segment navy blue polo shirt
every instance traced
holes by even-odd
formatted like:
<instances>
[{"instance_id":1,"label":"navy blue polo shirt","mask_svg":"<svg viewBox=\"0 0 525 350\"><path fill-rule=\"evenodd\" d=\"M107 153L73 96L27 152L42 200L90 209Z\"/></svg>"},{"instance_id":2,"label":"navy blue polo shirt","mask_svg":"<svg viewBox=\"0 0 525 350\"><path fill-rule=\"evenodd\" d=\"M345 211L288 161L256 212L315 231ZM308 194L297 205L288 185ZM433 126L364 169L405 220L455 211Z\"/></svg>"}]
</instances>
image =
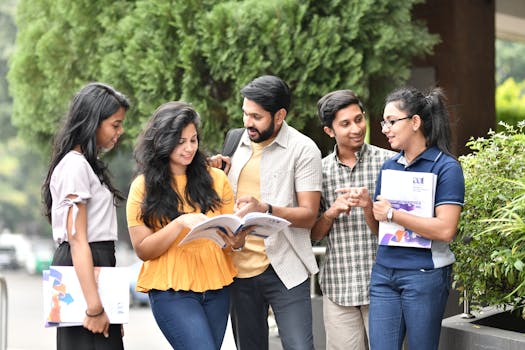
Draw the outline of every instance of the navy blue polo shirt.
<instances>
[{"instance_id":1,"label":"navy blue polo shirt","mask_svg":"<svg viewBox=\"0 0 525 350\"><path fill-rule=\"evenodd\" d=\"M417 157L409 166L402 152L398 154L384 163L381 170L390 169L394 170L433 173L437 175L437 182L435 196L435 207L445 204L452 204L463 206L465 190L463 173L460 165L457 160L441 151L436 147L430 147ZM431 249L379 245L375 262L388 268L409 269L431 269L438 268L452 264L456 260L447 242L432 240ZM375 198L381 193L381 171L376 185Z\"/></svg>"}]
</instances>

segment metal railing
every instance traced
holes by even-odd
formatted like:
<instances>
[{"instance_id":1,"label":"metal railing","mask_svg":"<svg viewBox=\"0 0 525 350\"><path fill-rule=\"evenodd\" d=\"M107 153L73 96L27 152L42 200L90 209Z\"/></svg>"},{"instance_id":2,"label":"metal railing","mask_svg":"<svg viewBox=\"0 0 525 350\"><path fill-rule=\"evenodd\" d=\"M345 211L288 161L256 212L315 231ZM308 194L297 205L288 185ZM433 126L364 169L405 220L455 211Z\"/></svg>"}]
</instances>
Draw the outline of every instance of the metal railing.
<instances>
[{"instance_id":1,"label":"metal railing","mask_svg":"<svg viewBox=\"0 0 525 350\"><path fill-rule=\"evenodd\" d=\"M7 332L8 328L7 325L8 317L7 319L8 309L8 296L7 285L6 281L4 277L0 276L0 350L7 350Z\"/></svg>"},{"instance_id":2,"label":"metal railing","mask_svg":"<svg viewBox=\"0 0 525 350\"><path fill-rule=\"evenodd\" d=\"M466 290L464 290L463 293L463 313L461 314L461 318L468 319L475 318L475 316L471 313L469 299L468 300L468 295Z\"/></svg>"},{"instance_id":3,"label":"metal railing","mask_svg":"<svg viewBox=\"0 0 525 350\"><path fill-rule=\"evenodd\" d=\"M319 265L320 260L326 253L326 247L324 246L315 246L313 247L312 247L314 254ZM311 297L319 296L316 292L316 286L318 278L318 273L316 274L311 276L310 281L310 287Z\"/></svg>"}]
</instances>

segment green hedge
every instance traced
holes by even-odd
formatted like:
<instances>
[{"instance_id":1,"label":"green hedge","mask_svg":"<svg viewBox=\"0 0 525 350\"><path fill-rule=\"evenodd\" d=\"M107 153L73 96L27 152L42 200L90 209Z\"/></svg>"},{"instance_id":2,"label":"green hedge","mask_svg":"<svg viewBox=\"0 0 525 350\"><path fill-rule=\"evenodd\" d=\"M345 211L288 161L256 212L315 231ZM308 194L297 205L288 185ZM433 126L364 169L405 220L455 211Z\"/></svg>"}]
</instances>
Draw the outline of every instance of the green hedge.
<instances>
[{"instance_id":1,"label":"green hedge","mask_svg":"<svg viewBox=\"0 0 525 350\"><path fill-rule=\"evenodd\" d=\"M11 93L14 98L13 121L22 134L32 141L47 145L74 92L87 81L100 80L113 85L131 98L132 105L125 122L127 142L132 142L156 107L165 101L182 99L193 104L203 119L203 145L217 149L222 142L225 130L242 124L240 88L259 75L272 74L280 76L288 82L293 92L291 112L287 120L297 128L310 134L308 127L320 131L316 114L316 102L321 96L334 89L351 88L360 94L370 108L382 105L384 96L389 90L408 79L413 58L431 53L434 46L439 40L437 35L430 34L425 24L412 18L413 5L423 0L392 1L386 0L319 1L315 0L210 0L188 1L153 0L19 0L17 21L18 31L15 53L10 63L9 81Z\"/></svg>"}]
</instances>

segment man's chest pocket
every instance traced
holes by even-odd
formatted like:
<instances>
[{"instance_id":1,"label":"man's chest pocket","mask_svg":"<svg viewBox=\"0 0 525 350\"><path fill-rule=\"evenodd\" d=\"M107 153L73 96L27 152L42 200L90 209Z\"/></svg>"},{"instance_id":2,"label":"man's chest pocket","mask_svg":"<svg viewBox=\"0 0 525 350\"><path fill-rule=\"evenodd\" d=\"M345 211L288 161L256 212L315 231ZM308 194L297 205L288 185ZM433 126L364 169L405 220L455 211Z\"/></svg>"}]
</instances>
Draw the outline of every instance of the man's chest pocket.
<instances>
[{"instance_id":1,"label":"man's chest pocket","mask_svg":"<svg viewBox=\"0 0 525 350\"><path fill-rule=\"evenodd\" d=\"M266 173L268 174L261 174L261 198L268 201L272 204L280 206L292 206L294 202L295 194L294 171L291 169L281 169L277 170L271 170Z\"/></svg>"}]
</instances>

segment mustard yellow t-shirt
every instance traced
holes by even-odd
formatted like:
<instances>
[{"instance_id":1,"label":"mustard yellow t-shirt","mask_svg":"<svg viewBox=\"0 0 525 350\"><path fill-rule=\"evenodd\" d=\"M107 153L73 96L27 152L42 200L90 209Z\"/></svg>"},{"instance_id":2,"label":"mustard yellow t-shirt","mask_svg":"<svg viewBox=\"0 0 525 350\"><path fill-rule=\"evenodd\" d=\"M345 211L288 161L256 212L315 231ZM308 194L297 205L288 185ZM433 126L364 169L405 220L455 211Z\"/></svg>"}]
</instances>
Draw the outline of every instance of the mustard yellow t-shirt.
<instances>
[{"instance_id":1,"label":"mustard yellow t-shirt","mask_svg":"<svg viewBox=\"0 0 525 350\"><path fill-rule=\"evenodd\" d=\"M237 277L242 278L247 278L257 276L266 270L270 263L267 255L263 238L252 235L247 235L246 242L242 251L234 253L233 258L238 271ZM264 148L272 142L274 138L260 143L252 143L252 154L250 158L243 168L239 176L237 192L237 198L248 195L260 200L260 164Z\"/></svg>"},{"instance_id":2,"label":"mustard yellow t-shirt","mask_svg":"<svg viewBox=\"0 0 525 350\"><path fill-rule=\"evenodd\" d=\"M226 253L215 243L208 239L197 239L179 247L178 244L190 230L184 230L177 238L167 251L157 258L144 262L137 280L137 291L146 292L152 289L163 290L173 289L200 292L219 289L232 283L237 271L233 264L230 254ZM126 208L128 227L144 225L140 217L145 188L144 176L140 175L132 182L129 193ZM205 213L210 217L222 214L233 213L234 200L232 190L227 177L222 170L211 168L209 170L213 180L213 187L223 202L218 211ZM175 176L176 190L179 194L184 194L186 183L186 175ZM183 209L186 213L197 212L185 203Z\"/></svg>"}]
</instances>

